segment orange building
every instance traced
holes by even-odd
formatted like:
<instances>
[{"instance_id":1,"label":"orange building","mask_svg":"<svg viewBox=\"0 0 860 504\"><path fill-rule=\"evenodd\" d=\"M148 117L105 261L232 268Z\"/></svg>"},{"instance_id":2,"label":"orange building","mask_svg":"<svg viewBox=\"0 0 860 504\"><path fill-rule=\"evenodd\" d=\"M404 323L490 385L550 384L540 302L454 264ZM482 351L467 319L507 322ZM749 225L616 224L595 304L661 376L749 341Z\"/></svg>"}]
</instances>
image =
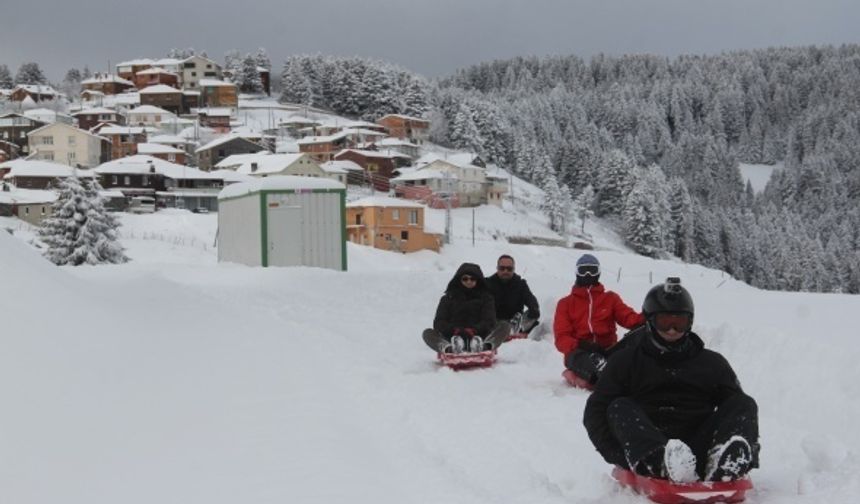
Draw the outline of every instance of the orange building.
<instances>
[{"instance_id":1,"label":"orange building","mask_svg":"<svg viewBox=\"0 0 860 504\"><path fill-rule=\"evenodd\" d=\"M347 228L348 238L351 242L380 249L405 253L426 250L440 251L443 235L424 232L424 206L413 202L386 197L370 197L347 204Z\"/></svg>"}]
</instances>

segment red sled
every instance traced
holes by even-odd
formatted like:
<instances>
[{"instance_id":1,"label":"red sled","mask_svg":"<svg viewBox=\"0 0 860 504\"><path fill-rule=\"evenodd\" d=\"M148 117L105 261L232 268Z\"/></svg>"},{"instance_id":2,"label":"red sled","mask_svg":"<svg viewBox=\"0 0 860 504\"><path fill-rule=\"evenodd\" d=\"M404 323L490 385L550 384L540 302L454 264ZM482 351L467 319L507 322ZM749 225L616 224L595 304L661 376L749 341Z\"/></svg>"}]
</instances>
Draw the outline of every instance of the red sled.
<instances>
[{"instance_id":1,"label":"red sled","mask_svg":"<svg viewBox=\"0 0 860 504\"><path fill-rule=\"evenodd\" d=\"M438 358L441 363L454 370L459 370L473 368L483 368L492 366L496 358L496 351L489 350L475 353L461 353L457 354L447 353L439 353Z\"/></svg>"},{"instance_id":2,"label":"red sled","mask_svg":"<svg viewBox=\"0 0 860 504\"><path fill-rule=\"evenodd\" d=\"M581 388L590 391L594 389L594 385L593 385L584 379L580 377L570 370L565 370L562 374L562 376L569 385L576 388Z\"/></svg>"},{"instance_id":3,"label":"red sled","mask_svg":"<svg viewBox=\"0 0 860 504\"><path fill-rule=\"evenodd\" d=\"M505 342L512 341L510 340L526 339L529 337L528 333L524 333L520 332L522 333L515 333L511 334L506 338Z\"/></svg>"},{"instance_id":4,"label":"red sled","mask_svg":"<svg viewBox=\"0 0 860 504\"><path fill-rule=\"evenodd\" d=\"M676 483L663 479L650 478L616 466L612 471L612 475L621 485L632 488L635 492L647 497L654 502L661 504L683 504L738 503L744 501L746 491L753 487L751 480L747 478L732 481L680 483Z\"/></svg>"}]
</instances>

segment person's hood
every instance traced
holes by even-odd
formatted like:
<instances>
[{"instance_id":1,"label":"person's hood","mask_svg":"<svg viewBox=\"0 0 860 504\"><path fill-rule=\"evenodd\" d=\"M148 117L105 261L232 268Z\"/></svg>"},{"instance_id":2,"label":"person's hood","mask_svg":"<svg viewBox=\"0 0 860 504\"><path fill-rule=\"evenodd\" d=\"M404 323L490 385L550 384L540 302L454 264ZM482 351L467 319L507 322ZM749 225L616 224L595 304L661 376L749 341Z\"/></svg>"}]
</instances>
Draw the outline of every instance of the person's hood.
<instances>
[{"instance_id":1,"label":"person's hood","mask_svg":"<svg viewBox=\"0 0 860 504\"><path fill-rule=\"evenodd\" d=\"M482 291L487 289L486 281L482 271L479 265L472 263L463 263L460 266L451 280L450 280L445 292L461 291L465 292L467 289L461 285L460 278L464 275L469 275L475 277L477 280L475 290Z\"/></svg>"}]
</instances>

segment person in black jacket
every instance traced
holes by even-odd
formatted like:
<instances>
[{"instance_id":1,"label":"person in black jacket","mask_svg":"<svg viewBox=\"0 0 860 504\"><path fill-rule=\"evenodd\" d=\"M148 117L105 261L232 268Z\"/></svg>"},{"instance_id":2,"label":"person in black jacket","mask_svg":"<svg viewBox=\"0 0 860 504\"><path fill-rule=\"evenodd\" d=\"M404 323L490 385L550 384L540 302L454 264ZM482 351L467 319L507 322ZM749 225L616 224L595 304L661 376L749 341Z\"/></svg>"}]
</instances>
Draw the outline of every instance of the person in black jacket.
<instances>
[{"instance_id":1,"label":"person in black jacket","mask_svg":"<svg viewBox=\"0 0 860 504\"><path fill-rule=\"evenodd\" d=\"M488 287L495 301L496 318L501 321L513 321L518 318L520 332L528 333L539 323L540 311L538 301L532 293L525 279L515 273L515 260L509 255L501 255L497 261L496 273L486 279ZM523 307L528 308L524 313Z\"/></svg>"},{"instance_id":2,"label":"person in black jacket","mask_svg":"<svg viewBox=\"0 0 860 504\"><path fill-rule=\"evenodd\" d=\"M704 348L703 342L691 329L694 312L692 298L676 277L649 290L643 305L646 324L628 334L619 350L611 355L586 405L583 421L591 440L606 461L649 477L666 478L676 482L735 480L742 477L751 469L758 466L759 439L756 402L743 392L734 371L721 354Z\"/></svg>"},{"instance_id":3,"label":"person in black jacket","mask_svg":"<svg viewBox=\"0 0 860 504\"><path fill-rule=\"evenodd\" d=\"M439 302L434 319L433 328L425 330L423 334L424 341L433 350L444 353L460 353L466 350L476 352L495 349L501 344L510 332L510 325L504 322L497 324L494 301L488 290L482 271L477 264L463 263L449 283L444 294Z\"/></svg>"}]
</instances>

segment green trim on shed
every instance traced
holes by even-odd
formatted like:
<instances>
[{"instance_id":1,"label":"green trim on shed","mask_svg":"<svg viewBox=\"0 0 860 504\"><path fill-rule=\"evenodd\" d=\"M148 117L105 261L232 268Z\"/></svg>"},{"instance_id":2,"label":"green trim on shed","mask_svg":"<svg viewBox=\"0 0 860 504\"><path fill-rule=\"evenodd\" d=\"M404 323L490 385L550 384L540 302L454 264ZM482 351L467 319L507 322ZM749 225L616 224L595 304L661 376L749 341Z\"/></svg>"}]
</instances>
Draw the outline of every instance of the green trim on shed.
<instances>
[{"instance_id":1,"label":"green trim on shed","mask_svg":"<svg viewBox=\"0 0 860 504\"><path fill-rule=\"evenodd\" d=\"M348 239L346 225L347 224L346 219L346 205L345 190L341 194L340 200L342 225L341 231L342 239L342 271L347 271L347 243Z\"/></svg>"},{"instance_id":2,"label":"green trim on shed","mask_svg":"<svg viewBox=\"0 0 860 504\"><path fill-rule=\"evenodd\" d=\"M260 205L260 213L261 222L260 220L261 250L261 267L268 267L268 220L267 197L265 190L259 193Z\"/></svg>"}]
</instances>

